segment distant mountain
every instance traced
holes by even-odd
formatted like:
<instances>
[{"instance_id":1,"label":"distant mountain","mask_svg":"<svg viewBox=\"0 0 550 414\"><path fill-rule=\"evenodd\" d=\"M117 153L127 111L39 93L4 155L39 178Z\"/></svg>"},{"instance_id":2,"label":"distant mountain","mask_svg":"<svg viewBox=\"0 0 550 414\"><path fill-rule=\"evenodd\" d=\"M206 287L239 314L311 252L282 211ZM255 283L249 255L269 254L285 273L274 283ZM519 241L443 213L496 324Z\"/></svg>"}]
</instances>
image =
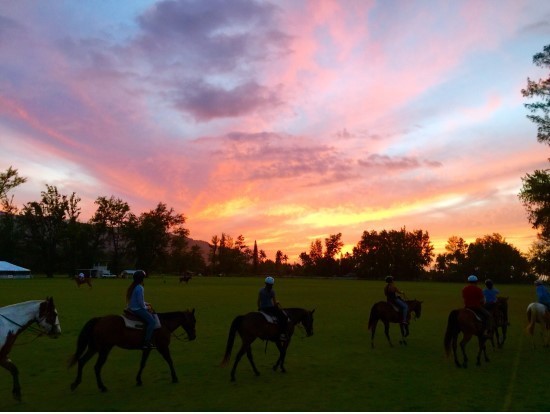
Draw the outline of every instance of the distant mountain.
<instances>
[{"instance_id":1,"label":"distant mountain","mask_svg":"<svg viewBox=\"0 0 550 414\"><path fill-rule=\"evenodd\" d=\"M205 261L206 262L208 263L208 261L210 250L210 246L208 242L200 240L195 240L191 238L187 238L188 245L188 249L195 245L199 246L200 250Z\"/></svg>"}]
</instances>

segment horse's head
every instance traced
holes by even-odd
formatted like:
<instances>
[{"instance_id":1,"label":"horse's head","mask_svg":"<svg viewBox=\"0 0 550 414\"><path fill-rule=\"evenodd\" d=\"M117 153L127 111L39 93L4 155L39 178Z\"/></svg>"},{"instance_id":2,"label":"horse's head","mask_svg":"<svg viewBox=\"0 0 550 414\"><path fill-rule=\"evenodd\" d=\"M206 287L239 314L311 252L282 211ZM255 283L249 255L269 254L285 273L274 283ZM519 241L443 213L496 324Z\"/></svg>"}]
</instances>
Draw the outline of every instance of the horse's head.
<instances>
[{"instance_id":1,"label":"horse's head","mask_svg":"<svg viewBox=\"0 0 550 414\"><path fill-rule=\"evenodd\" d=\"M311 310L313 311L308 311L306 310L301 320L301 322L304 327L306 331L306 336L309 336L308 337L313 335L313 314L315 311L315 309Z\"/></svg>"},{"instance_id":2,"label":"horse's head","mask_svg":"<svg viewBox=\"0 0 550 414\"><path fill-rule=\"evenodd\" d=\"M192 311L186 310L188 311L183 312L184 317L181 324L182 328L186 331L188 338L191 341L196 339L196 333L195 328L196 324L195 313L195 309L190 310Z\"/></svg>"},{"instance_id":3,"label":"horse's head","mask_svg":"<svg viewBox=\"0 0 550 414\"><path fill-rule=\"evenodd\" d=\"M61 329L57 311L54 304L53 297L48 297L45 301L41 302L39 308L38 316L36 320L39 326L50 336L56 338L61 334Z\"/></svg>"},{"instance_id":4,"label":"horse's head","mask_svg":"<svg viewBox=\"0 0 550 414\"><path fill-rule=\"evenodd\" d=\"M421 316L421 309L422 301L419 301L415 299L416 300L408 301L408 304L410 311L415 313L416 318L420 318Z\"/></svg>"}]
</instances>

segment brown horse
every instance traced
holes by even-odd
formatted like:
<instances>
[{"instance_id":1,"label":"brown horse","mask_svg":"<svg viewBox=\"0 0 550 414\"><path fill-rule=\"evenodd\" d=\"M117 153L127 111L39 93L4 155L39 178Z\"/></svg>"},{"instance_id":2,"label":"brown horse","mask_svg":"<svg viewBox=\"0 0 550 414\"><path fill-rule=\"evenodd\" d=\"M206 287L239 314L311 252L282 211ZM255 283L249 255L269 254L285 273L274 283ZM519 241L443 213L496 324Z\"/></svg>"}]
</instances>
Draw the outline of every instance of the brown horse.
<instances>
[{"instance_id":1,"label":"brown horse","mask_svg":"<svg viewBox=\"0 0 550 414\"><path fill-rule=\"evenodd\" d=\"M102 392L108 391L101 378L101 369L114 345L124 349L135 350L142 350L142 354L140 366L136 379L137 385L142 385L141 375L151 350L150 348L142 349L144 334L143 329L127 328L122 317L118 315L110 315L91 319L85 324L78 337L76 353L70 358L69 367L78 362L78 369L76 379L71 385L71 390L75 390L82 381L82 371L85 364L98 352L99 356L94 368L98 387ZM170 342L172 333L180 326L185 330L189 340L194 340L196 336L195 329L195 309L191 311L159 313L157 314L161 323L161 328L154 330L153 340L157 349L169 366L173 383L178 382L169 349Z\"/></svg>"},{"instance_id":2,"label":"brown horse","mask_svg":"<svg viewBox=\"0 0 550 414\"><path fill-rule=\"evenodd\" d=\"M186 274L184 275L179 277L179 282L185 282L187 284L192 279L192 275L188 274Z\"/></svg>"},{"instance_id":3,"label":"brown horse","mask_svg":"<svg viewBox=\"0 0 550 414\"><path fill-rule=\"evenodd\" d=\"M449 356L452 348L455 363L458 368L462 367L467 368L468 360L465 348L467 344L473 336L477 336L479 347L476 362L477 367L481 365L481 355L483 354L486 362L490 362L486 352L486 342L487 338L484 334L484 328L482 323L478 316L472 310L465 308L450 311L448 322L444 339L444 345L447 357ZM463 364L460 363L457 356L457 346L458 336L462 332L463 336L460 345L463 357Z\"/></svg>"},{"instance_id":4,"label":"brown horse","mask_svg":"<svg viewBox=\"0 0 550 414\"><path fill-rule=\"evenodd\" d=\"M262 313L258 312L251 312L245 315L237 316L233 321L230 329L226 347L226 351L222 362L222 366L226 366L229 362L236 334L238 332L242 340L242 344L240 349L236 356L231 373L231 381L235 381L235 372L238 364L243 355L246 353L256 377L260 374L255 365L252 354L251 345L257 338L268 341L274 341L279 351L279 357L273 368L274 372L279 366L282 372L286 372L284 365L287 349L290 343L294 329L297 324L302 324L306 331L308 337L313 335L313 314L315 310L309 311L302 308L286 308L282 311L286 313L289 319L288 330L288 340L283 342L280 339L280 330L277 324L268 322Z\"/></svg>"},{"instance_id":5,"label":"brown horse","mask_svg":"<svg viewBox=\"0 0 550 414\"><path fill-rule=\"evenodd\" d=\"M493 320L494 331L493 332L496 337L497 343L497 348L502 348L505 341L506 340L507 328L509 324L508 319L508 297L498 297L496 303L491 306L486 305L486 308L492 316ZM491 342L494 349L494 342L492 337Z\"/></svg>"},{"instance_id":6,"label":"brown horse","mask_svg":"<svg viewBox=\"0 0 550 414\"><path fill-rule=\"evenodd\" d=\"M406 338L409 334L408 324L402 324L402 315L401 310L396 310L393 305L385 301L381 301L374 304L371 308L368 325L368 329L371 330L371 347L374 348L374 338L377 324L380 319L383 322L385 330L385 335L388 341L389 345L393 347L389 334L389 323L400 323L401 335L400 344L407 345ZM407 322L410 322L412 313L414 313L416 318L420 318L422 301L414 300L406 300L408 307Z\"/></svg>"},{"instance_id":7,"label":"brown horse","mask_svg":"<svg viewBox=\"0 0 550 414\"><path fill-rule=\"evenodd\" d=\"M44 333L51 337L56 337L61 334L61 329L57 312L54 303L53 298L49 297L45 300L34 300L3 307L0 308L0 365L11 373L13 381L12 395L16 400L21 401L21 389L19 381L19 372L16 366L9 358L9 354L19 334L28 328L39 336ZM35 322L39 325L40 329L30 326Z\"/></svg>"},{"instance_id":8,"label":"brown horse","mask_svg":"<svg viewBox=\"0 0 550 414\"><path fill-rule=\"evenodd\" d=\"M86 285L86 284L91 288L92 288L91 279L92 278L88 277L81 278L77 276L74 278L77 286L79 287L82 285Z\"/></svg>"}]
</instances>

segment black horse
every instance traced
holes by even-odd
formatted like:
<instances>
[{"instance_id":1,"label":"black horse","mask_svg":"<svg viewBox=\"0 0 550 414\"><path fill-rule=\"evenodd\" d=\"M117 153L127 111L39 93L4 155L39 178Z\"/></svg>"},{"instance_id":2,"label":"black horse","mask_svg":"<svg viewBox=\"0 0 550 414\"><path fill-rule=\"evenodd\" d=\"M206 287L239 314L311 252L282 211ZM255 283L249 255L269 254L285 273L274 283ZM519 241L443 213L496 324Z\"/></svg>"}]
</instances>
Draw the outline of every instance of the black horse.
<instances>
[{"instance_id":1,"label":"black horse","mask_svg":"<svg viewBox=\"0 0 550 414\"><path fill-rule=\"evenodd\" d=\"M394 309L394 306L386 301L381 301L374 304L371 309L368 325L368 329L371 330L371 347L374 348L374 338L377 324L380 319L383 322L385 330L384 332L389 344L393 347L389 334L389 323L396 323L400 324L401 334L400 344L406 345L406 341L405 339L409 334L408 324L402 324L402 315L401 310ZM420 318L421 314L421 307L422 301L414 300L406 300L408 307L407 322L410 322L412 313L414 313L416 318Z\"/></svg>"},{"instance_id":2,"label":"black horse","mask_svg":"<svg viewBox=\"0 0 550 414\"><path fill-rule=\"evenodd\" d=\"M231 371L231 381L235 381L235 372L238 364L243 355L246 353L254 372L257 376L260 374L254 363L251 348L251 344L258 338L275 342L279 352L279 357L272 370L277 370L280 366L281 372L286 372L284 365L287 349L290 343L294 328L298 324L302 324L306 331L308 337L313 335L313 316L314 310L310 311L302 308L285 308L284 311L287 314L290 321L288 325L288 338L285 342L280 340L280 330L278 324L268 322L262 313L258 312L251 312L245 315L237 316L233 321L230 329L226 347L226 351L222 362L222 366L227 365L230 359L231 353L233 347L236 334L238 332L242 340L242 344L240 349L235 358L235 362Z\"/></svg>"},{"instance_id":3,"label":"black horse","mask_svg":"<svg viewBox=\"0 0 550 414\"><path fill-rule=\"evenodd\" d=\"M98 387L103 392L107 391L101 377L101 369L113 347L117 346L124 349L135 350L142 350L142 356L139 370L136 379L137 385L142 385L141 375L151 350L150 348L142 349L144 333L142 329L127 328L122 317L118 315L110 315L91 319L85 324L78 337L76 353L70 358L69 368L78 362L78 369L76 379L71 385L71 390L75 390L82 381L82 371L85 364L97 353L100 354L94 367ZM189 340L196 339L195 326L196 322L194 309L191 311L184 311L161 313L157 314L161 323L161 328L154 330L153 340L158 351L168 363L173 384L178 382L169 349L170 342L172 333L180 326L186 331Z\"/></svg>"}]
</instances>

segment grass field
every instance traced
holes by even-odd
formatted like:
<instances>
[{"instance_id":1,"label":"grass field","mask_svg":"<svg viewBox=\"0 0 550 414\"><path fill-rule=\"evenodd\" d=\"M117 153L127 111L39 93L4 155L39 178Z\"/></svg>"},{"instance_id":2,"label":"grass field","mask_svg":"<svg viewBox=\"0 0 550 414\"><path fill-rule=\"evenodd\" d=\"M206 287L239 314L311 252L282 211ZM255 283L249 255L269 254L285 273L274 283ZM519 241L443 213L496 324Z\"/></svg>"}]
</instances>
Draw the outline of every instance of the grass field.
<instances>
[{"instance_id":1,"label":"grass field","mask_svg":"<svg viewBox=\"0 0 550 414\"><path fill-rule=\"evenodd\" d=\"M379 325L373 350L370 346L370 334L367 330L368 314L373 303L383 299L383 282L348 280L277 279L275 287L279 300L287 307L315 308L315 336L306 338L302 328L296 332L287 355L286 374L270 370L278 355L274 345L255 341L253 352L261 376L254 375L245 357L238 366L236 384L229 381L230 367L220 368L230 324L234 317L254 309L258 289L264 284L260 278L193 278L188 285L179 284L176 277L157 277L146 281L146 298L160 312L196 308L197 339L192 342L172 341L171 350L180 382L172 385L167 365L156 352L152 353L144 372L142 388L134 385L140 357L139 352L114 349L103 369L103 379L109 391L103 394L97 389L93 372L94 359L85 366L82 385L72 393L68 387L76 374L76 368L67 369L67 359L74 353L78 334L88 318L112 313L120 314L129 280L95 280L92 290L86 286L77 288L74 281L62 277L49 279L39 277L29 280L0 280L0 306L53 295L60 316L62 335L58 339L38 338L27 332L21 335L10 356L19 368L24 402L18 403L11 398L11 377L7 371L0 370L0 410L5 411L550 411L550 403L547 396L550 349L541 348L537 325L536 334L537 349L533 349L531 338L525 335L525 308L535 299L533 286L498 286L504 296L510 296L510 325L507 342L502 350L489 350L490 363L475 367L476 341L471 341L467 348L471 363L468 369L457 369L452 360L445 357L443 339L449 310L461 307L460 284L397 282L410 298L424 300L421 318L412 322L408 346L398 346L398 325L392 325L390 331L396 347L390 348Z\"/></svg>"}]
</instances>

